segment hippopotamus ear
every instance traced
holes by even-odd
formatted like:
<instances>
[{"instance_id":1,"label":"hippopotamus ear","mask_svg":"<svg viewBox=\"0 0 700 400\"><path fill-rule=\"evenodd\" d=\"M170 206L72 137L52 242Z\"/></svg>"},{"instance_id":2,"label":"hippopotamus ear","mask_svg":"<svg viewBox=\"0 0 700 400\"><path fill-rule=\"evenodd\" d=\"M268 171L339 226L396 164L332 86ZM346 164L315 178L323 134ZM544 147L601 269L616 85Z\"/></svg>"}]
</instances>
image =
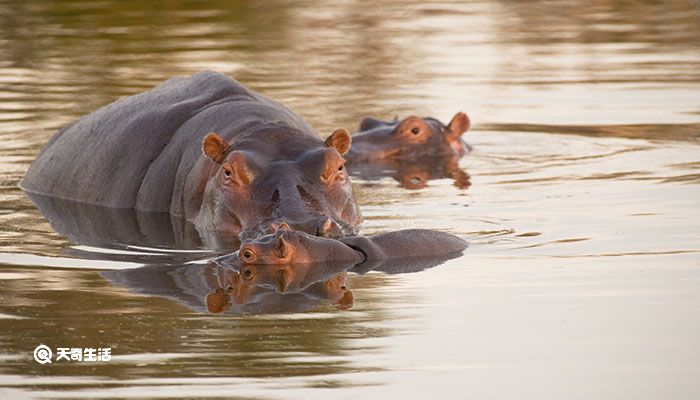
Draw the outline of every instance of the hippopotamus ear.
<instances>
[{"instance_id":1,"label":"hippopotamus ear","mask_svg":"<svg viewBox=\"0 0 700 400\"><path fill-rule=\"evenodd\" d=\"M354 296L352 290L346 289L345 289L343 294L341 298L336 302L336 306L338 309L345 310L352 308L354 301Z\"/></svg>"},{"instance_id":2,"label":"hippopotamus ear","mask_svg":"<svg viewBox=\"0 0 700 400\"><path fill-rule=\"evenodd\" d=\"M275 249L279 258L285 258L289 252L290 246L286 240L284 239L284 235L280 235L276 240L275 247Z\"/></svg>"},{"instance_id":3,"label":"hippopotamus ear","mask_svg":"<svg viewBox=\"0 0 700 400\"><path fill-rule=\"evenodd\" d=\"M207 308L210 313L221 313L227 309L231 306L231 300L230 295L221 289L218 289L213 292L209 293L206 297Z\"/></svg>"},{"instance_id":4,"label":"hippopotamus ear","mask_svg":"<svg viewBox=\"0 0 700 400\"><path fill-rule=\"evenodd\" d=\"M337 129L327 138L325 142L326 146L334 148L343 156L350 148L351 143L351 139L350 135L346 130L341 128L342 129Z\"/></svg>"},{"instance_id":5,"label":"hippopotamus ear","mask_svg":"<svg viewBox=\"0 0 700 400\"><path fill-rule=\"evenodd\" d=\"M276 283L276 288L278 293L286 293L288 289L294 278L294 274L289 268L284 268L277 271L274 276Z\"/></svg>"},{"instance_id":6,"label":"hippopotamus ear","mask_svg":"<svg viewBox=\"0 0 700 400\"><path fill-rule=\"evenodd\" d=\"M376 128L376 127L384 125L387 125L387 122L377 119L370 117L365 117L361 122L359 128L360 131L364 131Z\"/></svg>"},{"instance_id":7,"label":"hippopotamus ear","mask_svg":"<svg viewBox=\"0 0 700 400\"><path fill-rule=\"evenodd\" d=\"M455 139L461 136L465 132L469 129L470 125L470 121L467 115L463 112L458 112L451 120L447 127L447 132L449 137Z\"/></svg>"},{"instance_id":8,"label":"hippopotamus ear","mask_svg":"<svg viewBox=\"0 0 700 400\"><path fill-rule=\"evenodd\" d=\"M218 163L223 162L225 153L230 146L227 141L214 132L210 132L204 139L203 144L203 151L206 156L212 160Z\"/></svg>"}]
</instances>

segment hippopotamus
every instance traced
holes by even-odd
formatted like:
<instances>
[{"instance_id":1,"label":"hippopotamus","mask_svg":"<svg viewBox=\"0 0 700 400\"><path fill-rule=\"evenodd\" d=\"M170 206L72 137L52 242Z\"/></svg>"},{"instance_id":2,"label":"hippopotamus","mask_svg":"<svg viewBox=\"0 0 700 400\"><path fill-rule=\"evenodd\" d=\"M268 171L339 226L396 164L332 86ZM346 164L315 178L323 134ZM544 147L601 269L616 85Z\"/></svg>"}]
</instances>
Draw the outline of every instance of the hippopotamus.
<instances>
[{"instance_id":1,"label":"hippopotamus","mask_svg":"<svg viewBox=\"0 0 700 400\"><path fill-rule=\"evenodd\" d=\"M248 301L251 289L257 286L274 287L278 293L290 293L309 292L309 287L322 294L324 298L331 299L340 309L352 306L353 292L346 288L347 276L346 270L363 273L389 261L422 260L420 270L461 254L468 246L467 242L456 236L443 232L421 229L400 230L370 237L352 236L336 239L315 236L299 231L292 230L283 222L276 232L244 242L238 252L211 260L209 266L230 268L234 271L227 288L215 291L207 296L208 309L212 312L219 312L233 304L244 304ZM425 259L441 260L431 263ZM405 269L399 272L413 272Z\"/></svg>"},{"instance_id":2,"label":"hippopotamus","mask_svg":"<svg viewBox=\"0 0 700 400\"><path fill-rule=\"evenodd\" d=\"M470 128L470 120L464 112L458 112L447 125L432 117L424 117L410 116L402 120L385 121L369 117L364 118L360 123L359 130L352 138L353 145L346 157L350 163L367 162L375 162L379 160L408 160L424 156L453 156L460 158L471 149L461 137Z\"/></svg>"},{"instance_id":3,"label":"hippopotamus","mask_svg":"<svg viewBox=\"0 0 700 400\"><path fill-rule=\"evenodd\" d=\"M295 265L315 263L337 263L352 262L357 265L367 262L381 262L392 259L427 258L459 255L467 248L468 243L459 237L444 232L422 229L410 229L391 232L369 237L361 236L350 236L337 239L313 236L303 232L291 230L288 225L283 223L276 232L244 242L238 252L215 259L214 262L222 264L238 264L245 277L247 267L255 265ZM292 275L296 272L292 269L288 274Z\"/></svg>"},{"instance_id":4,"label":"hippopotamus","mask_svg":"<svg viewBox=\"0 0 700 400\"><path fill-rule=\"evenodd\" d=\"M354 299L353 291L348 287L348 273L364 274L369 271L377 271L389 274L411 273L433 267L459 255L467 246L467 242L450 234L428 230L414 229L386 233L370 237L352 236L337 239L315 236L299 231L291 230L287 223L282 223L275 232L245 242L239 251L216 258L180 264L150 265L104 272L103 276L113 283L127 287L134 292L174 299L196 310L214 313L242 313L299 312L327 301L342 309L351 307Z\"/></svg>"},{"instance_id":5,"label":"hippopotamus","mask_svg":"<svg viewBox=\"0 0 700 400\"><path fill-rule=\"evenodd\" d=\"M355 234L362 219L357 206L343 156L350 150L351 138L345 129L337 129L324 141L296 114L282 105L248 89L238 82L220 73L202 72L189 77L171 79L149 91L121 99L77 120L60 130L43 149L19 185L27 192L114 208L127 208L145 212L166 212L194 223L198 230L223 232L242 238L253 238L273 231L284 220L295 229L314 235L337 237Z\"/></svg>"}]
</instances>

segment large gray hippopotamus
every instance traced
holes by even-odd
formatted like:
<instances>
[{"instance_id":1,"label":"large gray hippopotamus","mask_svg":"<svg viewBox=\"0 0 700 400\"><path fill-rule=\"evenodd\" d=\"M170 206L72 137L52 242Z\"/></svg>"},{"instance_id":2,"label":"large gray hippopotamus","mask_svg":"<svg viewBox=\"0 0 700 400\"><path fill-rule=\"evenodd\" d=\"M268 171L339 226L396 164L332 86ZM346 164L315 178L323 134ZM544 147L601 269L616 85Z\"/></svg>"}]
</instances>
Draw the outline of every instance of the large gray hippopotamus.
<instances>
[{"instance_id":1,"label":"large gray hippopotamus","mask_svg":"<svg viewBox=\"0 0 700 400\"><path fill-rule=\"evenodd\" d=\"M111 207L170 213L192 222L200 229L230 233L243 239L256 237L272 232L284 221L296 229L313 235L339 237L354 234L361 220L343 158L350 148L350 137L347 131L338 128L325 142L296 114L280 104L251 91L222 73L203 72L186 78L174 78L149 91L114 102L64 127L46 145L28 171L20 186L27 192Z\"/></svg>"}]
</instances>

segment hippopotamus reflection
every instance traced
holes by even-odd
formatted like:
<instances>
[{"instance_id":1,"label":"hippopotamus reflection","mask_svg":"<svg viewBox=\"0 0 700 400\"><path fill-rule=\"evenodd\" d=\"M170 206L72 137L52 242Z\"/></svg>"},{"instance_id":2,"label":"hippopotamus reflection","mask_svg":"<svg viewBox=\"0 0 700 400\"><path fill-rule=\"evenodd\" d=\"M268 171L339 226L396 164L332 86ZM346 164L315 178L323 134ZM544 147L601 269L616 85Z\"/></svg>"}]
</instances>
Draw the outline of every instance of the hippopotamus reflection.
<instances>
[{"instance_id":1,"label":"hippopotamus reflection","mask_svg":"<svg viewBox=\"0 0 700 400\"><path fill-rule=\"evenodd\" d=\"M137 293L174 299L199 312L238 314L281 313L301 312L325 303L329 303L343 309L351 307L353 302L353 293L347 287L347 269L352 265L348 263L318 264L306 266L308 273L291 282L286 287L279 287L276 281L279 274L275 268L257 268L254 274L245 279L235 265L226 266L213 262L205 264L165 265L150 265L137 268L104 272L102 275L114 284L126 287Z\"/></svg>"},{"instance_id":2,"label":"hippopotamus reflection","mask_svg":"<svg viewBox=\"0 0 700 400\"><path fill-rule=\"evenodd\" d=\"M53 197L29 193L30 198L55 231L68 238L71 242L94 247L127 249L131 246L165 249L231 249L240 247L239 238L228 235L201 235L194 225L184 220L162 212L142 212L132 209L106 207ZM128 261L153 263L152 259L126 254L111 254L107 252L90 255L101 259L110 258L116 261ZM169 256L180 255L184 256L186 252L169 253ZM201 254L195 253L189 256L201 259Z\"/></svg>"},{"instance_id":3,"label":"hippopotamus reflection","mask_svg":"<svg viewBox=\"0 0 700 400\"><path fill-rule=\"evenodd\" d=\"M261 310L263 306L289 310L295 307L287 303L292 301L303 304L308 304L311 300L322 301L327 301L342 309L346 309L352 306L354 298L352 291L347 288L347 275L348 263L320 263L278 266L272 265L264 265L246 266L238 270L222 267L225 272L223 280L217 282L219 287L206 295L206 301L208 312L219 313L229 310L233 306L250 308L254 305Z\"/></svg>"},{"instance_id":4,"label":"hippopotamus reflection","mask_svg":"<svg viewBox=\"0 0 700 400\"><path fill-rule=\"evenodd\" d=\"M400 186L406 189L413 190L425 188L430 180L449 178L453 180L453 185L460 189L466 189L471 186L470 175L459 167L459 156L451 155L443 156L423 156L412 159L384 159L366 163L355 163L351 165L350 174L355 177L370 181L381 179L388 176L398 181Z\"/></svg>"},{"instance_id":5,"label":"hippopotamus reflection","mask_svg":"<svg viewBox=\"0 0 700 400\"><path fill-rule=\"evenodd\" d=\"M113 282L140 293L173 298L186 304L195 310L216 313L263 313L300 312L323 302L329 302L339 308L350 308L355 296L348 287L347 272L362 274L372 270L392 274L414 272L435 266L459 255L467 246L466 242L449 234L425 230L405 230L369 237L353 236L339 240L313 236L302 232L289 230L283 223L276 232L244 243L238 252L214 259L205 264L189 264L182 266L146 266L133 269L105 272L104 276Z\"/></svg>"},{"instance_id":6,"label":"hippopotamus reflection","mask_svg":"<svg viewBox=\"0 0 700 400\"><path fill-rule=\"evenodd\" d=\"M147 92L119 100L96 111L61 129L45 146L21 183L22 188L28 192L109 207L168 213L194 223L199 230L223 232L243 238L257 237L274 230L281 221L286 221L296 229L316 235L337 237L356 233L361 218L345 168L343 156L350 149L350 135L341 129L335 131L323 142L299 116L280 104L253 92L221 73L203 72L187 78L172 79Z\"/></svg>"},{"instance_id":7,"label":"hippopotamus reflection","mask_svg":"<svg viewBox=\"0 0 700 400\"><path fill-rule=\"evenodd\" d=\"M353 169L357 163L366 162L375 162L379 160L411 160L417 157L432 156L453 157L460 158L471 149L461 137L470 128L470 120L464 112L458 112L447 125L432 117L421 118L416 116L410 116L402 120L384 121L368 117L361 122L358 133L353 136L353 145L347 156L348 161L353 164Z\"/></svg>"}]
</instances>

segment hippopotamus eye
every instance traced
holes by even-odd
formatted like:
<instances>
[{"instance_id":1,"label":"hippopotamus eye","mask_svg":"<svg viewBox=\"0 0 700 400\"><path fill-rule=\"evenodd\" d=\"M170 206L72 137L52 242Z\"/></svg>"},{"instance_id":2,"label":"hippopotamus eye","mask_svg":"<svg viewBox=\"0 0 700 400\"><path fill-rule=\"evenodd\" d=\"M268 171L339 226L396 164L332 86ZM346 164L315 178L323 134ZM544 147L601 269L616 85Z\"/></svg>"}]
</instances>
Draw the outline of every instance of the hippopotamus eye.
<instances>
[{"instance_id":1,"label":"hippopotamus eye","mask_svg":"<svg viewBox=\"0 0 700 400\"><path fill-rule=\"evenodd\" d=\"M231 175L231 171L227 169L225 169L224 172L225 177L229 178Z\"/></svg>"},{"instance_id":2,"label":"hippopotamus eye","mask_svg":"<svg viewBox=\"0 0 700 400\"><path fill-rule=\"evenodd\" d=\"M329 184L336 182L340 182L345 180L345 159L340 158L333 160L326 160L322 168L320 175L320 180L326 183Z\"/></svg>"},{"instance_id":3,"label":"hippopotamus eye","mask_svg":"<svg viewBox=\"0 0 700 400\"><path fill-rule=\"evenodd\" d=\"M240 251L239 256L244 262L248 262L249 263L254 261L256 257L255 252L248 248L245 248Z\"/></svg>"},{"instance_id":4,"label":"hippopotamus eye","mask_svg":"<svg viewBox=\"0 0 700 400\"><path fill-rule=\"evenodd\" d=\"M420 129L419 127L415 127L411 129L411 131L414 135L418 135L420 133Z\"/></svg>"}]
</instances>

